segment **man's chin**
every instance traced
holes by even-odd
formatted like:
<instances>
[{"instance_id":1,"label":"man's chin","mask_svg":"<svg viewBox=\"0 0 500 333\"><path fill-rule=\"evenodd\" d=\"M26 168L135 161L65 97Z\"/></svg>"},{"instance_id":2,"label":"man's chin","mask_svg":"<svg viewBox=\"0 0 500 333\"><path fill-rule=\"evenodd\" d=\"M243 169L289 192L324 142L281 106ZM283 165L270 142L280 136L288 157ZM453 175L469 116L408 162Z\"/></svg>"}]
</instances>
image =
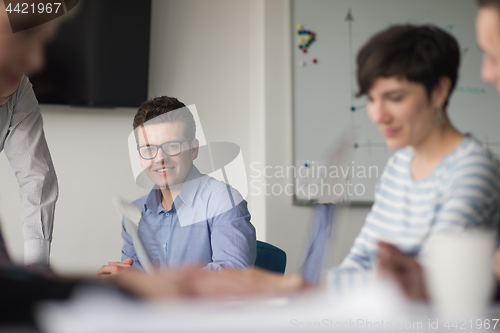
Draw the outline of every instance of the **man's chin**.
<instances>
[{"instance_id":1,"label":"man's chin","mask_svg":"<svg viewBox=\"0 0 500 333\"><path fill-rule=\"evenodd\" d=\"M169 189L169 185L164 183L163 184L161 183L154 183L161 189Z\"/></svg>"},{"instance_id":2,"label":"man's chin","mask_svg":"<svg viewBox=\"0 0 500 333\"><path fill-rule=\"evenodd\" d=\"M164 189L168 189L173 186L177 185L179 183L172 180L158 179L158 177L150 177L150 178L159 188Z\"/></svg>"},{"instance_id":3,"label":"man's chin","mask_svg":"<svg viewBox=\"0 0 500 333\"><path fill-rule=\"evenodd\" d=\"M154 184L163 189L168 189L171 184L169 182L158 180L153 178L149 178L153 181Z\"/></svg>"},{"instance_id":4,"label":"man's chin","mask_svg":"<svg viewBox=\"0 0 500 333\"><path fill-rule=\"evenodd\" d=\"M152 181L161 189L170 189L179 187L180 188L183 184L185 182L169 181L168 182L162 181Z\"/></svg>"},{"instance_id":5,"label":"man's chin","mask_svg":"<svg viewBox=\"0 0 500 333\"><path fill-rule=\"evenodd\" d=\"M168 189L172 187L178 186L182 186L185 180L183 181L178 180L180 179L179 175L173 175L173 174L166 176L163 177L151 171L146 171L146 174L149 179L156 185L161 189Z\"/></svg>"}]
</instances>

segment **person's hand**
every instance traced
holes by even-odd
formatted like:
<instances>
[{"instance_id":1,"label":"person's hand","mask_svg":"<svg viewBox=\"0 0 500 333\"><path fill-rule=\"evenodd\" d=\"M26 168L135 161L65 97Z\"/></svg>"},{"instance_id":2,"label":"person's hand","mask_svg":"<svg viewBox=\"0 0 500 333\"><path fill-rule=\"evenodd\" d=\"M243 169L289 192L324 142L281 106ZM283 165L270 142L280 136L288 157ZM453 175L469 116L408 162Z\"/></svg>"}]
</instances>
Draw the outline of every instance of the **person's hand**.
<instances>
[{"instance_id":1,"label":"person's hand","mask_svg":"<svg viewBox=\"0 0 500 333\"><path fill-rule=\"evenodd\" d=\"M107 278L111 277L114 278L119 276L128 275L135 275L140 274L136 269L132 267L134 261L130 258L126 258L123 262L110 262L106 265L102 266L97 273L97 278Z\"/></svg>"},{"instance_id":2,"label":"person's hand","mask_svg":"<svg viewBox=\"0 0 500 333\"><path fill-rule=\"evenodd\" d=\"M427 300L427 295L424 277L423 270L421 266L412 255L405 254L394 245L382 242L378 242L379 252L379 256L378 271L391 277L397 282L407 297L411 300Z\"/></svg>"},{"instance_id":3,"label":"person's hand","mask_svg":"<svg viewBox=\"0 0 500 333\"><path fill-rule=\"evenodd\" d=\"M205 297L214 298L242 296L277 295L292 293L309 289L311 285L298 275L283 275L256 268L250 268L243 270L225 269L219 272L212 272L201 270L198 266L185 269L156 274L152 276L137 275L133 276L123 276L118 279L118 284L122 287L141 297L150 298L175 297Z\"/></svg>"}]
</instances>

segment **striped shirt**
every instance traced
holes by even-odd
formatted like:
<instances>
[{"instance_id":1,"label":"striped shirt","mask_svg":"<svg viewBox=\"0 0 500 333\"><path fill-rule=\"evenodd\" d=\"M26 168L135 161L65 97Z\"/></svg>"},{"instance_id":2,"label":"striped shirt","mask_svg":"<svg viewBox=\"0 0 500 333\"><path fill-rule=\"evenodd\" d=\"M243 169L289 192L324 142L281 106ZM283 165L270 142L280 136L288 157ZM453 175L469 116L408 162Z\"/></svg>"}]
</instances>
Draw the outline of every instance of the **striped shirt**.
<instances>
[{"instance_id":1,"label":"striped shirt","mask_svg":"<svg viewBox=\"0 0 500 333\"><path fill-rule=\"evenodd\" d=\"M411 163L414 153L410 147L399 150L390 158L381 177L376 186L374 203L366 219L365 224L356 239L349 253L340 265L330 270L333 275L342 275L354 271L367 271L373 268L377 259L377 241L384 241L395 245L405 252L419 255L423 252L430 237L436 234L446 232L457 232L472 226L497 226L500 219L500 162L490 150L468 133L459 146L442 159L436 168L424 179L415 182L411 174Z\"/></svg>"},{"instance_id":2,"label":"striped shirt","mask_svg":"<svg viewBox=\"0 0 500 333\"><path fill-rule=\"evenodd\" d=\"M24 257L26 265L35 263L48 264L49 260L50 244L52 237L54 209L58 194L57 179L43 131L43 124L39 106L31 85L27 77L23 77L16 92L4 105L0 106L0 151L4 150L10 164L14 170L20 187L21 207L21 219L23 223L24 245ZM0 244L0 249L4 248L4 244Z\"/></svg>"}]
</instances>

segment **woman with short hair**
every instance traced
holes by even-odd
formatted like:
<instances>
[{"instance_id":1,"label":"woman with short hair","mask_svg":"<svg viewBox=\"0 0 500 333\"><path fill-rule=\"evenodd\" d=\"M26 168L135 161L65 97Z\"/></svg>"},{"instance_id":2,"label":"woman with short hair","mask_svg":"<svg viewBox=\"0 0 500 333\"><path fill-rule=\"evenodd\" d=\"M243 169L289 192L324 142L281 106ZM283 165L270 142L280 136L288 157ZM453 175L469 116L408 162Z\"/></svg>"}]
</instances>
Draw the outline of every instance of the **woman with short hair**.
<instances>
[{"instance_id":1,"label":"woman with short hair","mask_svg":"<svg viewBox=\"0 0 500 333\"><path fill-rule=\"evenodd\" d=\"M458 78L460 51L457 41L448 33L434 26L397 25L389 28L375 35L362 48L357 55L359 96L366 95L368 99L367 109L370 118L384 136L388 147L398 150L389 160L376 186L375 201L363 227L350 252L339 267L334 269L333 273L348 270L365 270L373 268L378 256L378 242L387 242L407 253L416 254L419 259L425 251L429 238L439 233L456 233L473 226L496 226L500 218L500 163L493 153L471 134L462 134L451 123L447 110L448 103Z\"/></svg>"}]
</instances>

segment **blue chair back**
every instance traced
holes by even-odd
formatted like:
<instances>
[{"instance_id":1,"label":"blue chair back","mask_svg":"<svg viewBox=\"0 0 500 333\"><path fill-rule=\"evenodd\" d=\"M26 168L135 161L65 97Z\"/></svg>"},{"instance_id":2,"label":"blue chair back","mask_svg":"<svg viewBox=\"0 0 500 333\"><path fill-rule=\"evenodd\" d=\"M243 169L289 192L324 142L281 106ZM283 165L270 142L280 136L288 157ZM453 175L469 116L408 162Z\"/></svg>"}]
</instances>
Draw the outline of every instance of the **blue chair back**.
<instances>
[{"instance_id":1,"label":"blue chair back","mask_svg":"<svg viewBox=\"0 0 500 333\"><path fill-rule=\"evenodd\" d=\"M284 274L286 266L286 260L287 262L286 254L283 250L277 247L267 243L261 241L257 241L257 254L255 264L255 266L271 271Z\"/></svg>"}]
</instances>

